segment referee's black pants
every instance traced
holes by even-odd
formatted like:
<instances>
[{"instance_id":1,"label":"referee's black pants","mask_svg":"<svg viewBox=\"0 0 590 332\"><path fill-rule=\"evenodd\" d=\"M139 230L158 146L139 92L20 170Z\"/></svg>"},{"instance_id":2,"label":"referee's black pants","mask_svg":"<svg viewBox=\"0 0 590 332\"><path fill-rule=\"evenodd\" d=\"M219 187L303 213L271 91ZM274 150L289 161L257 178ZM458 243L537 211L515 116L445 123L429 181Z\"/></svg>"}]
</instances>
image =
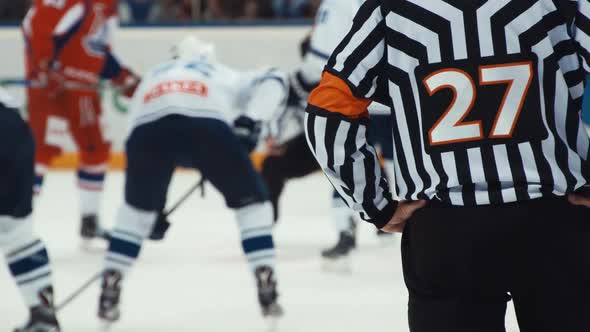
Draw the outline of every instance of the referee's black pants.
<instances>
[{"instance_id":1,"label":"referee's black pants","mask_svg":"<svg viewBox=\"0 0 590 332\"><path fill-rule=\"evenodd\" d=\"M566 198L552 197L491 207L452 207L434 200L415 214L407 225L403 235L402 251L405 282L409 290L409 323L411 332L505 332L505 316L507 303L512 297L521 332L590 332L590 209L570 205Z\"/></svg>"}]
</instances>

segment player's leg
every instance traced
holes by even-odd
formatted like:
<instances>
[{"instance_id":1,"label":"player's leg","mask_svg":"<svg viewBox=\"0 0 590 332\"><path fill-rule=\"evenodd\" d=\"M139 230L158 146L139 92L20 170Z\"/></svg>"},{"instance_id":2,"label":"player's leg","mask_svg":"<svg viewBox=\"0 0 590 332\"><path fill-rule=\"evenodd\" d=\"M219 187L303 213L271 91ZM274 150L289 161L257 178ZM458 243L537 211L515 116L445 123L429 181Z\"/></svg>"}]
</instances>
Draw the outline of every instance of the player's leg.
<instances>
[{"instance_id":1,"label":"player's leg","mask_svg":"<svg viewBox=\"0 0 590 332\"><path fill-rule=\"evenodd\" d=\"M267 185L273 207L274 220L277 221L279 217L279 203L281 194L286 183L290 179L302 177L320 169L314 157L310 152L304 135L299 135L284 144L283 151L280 155L272 155L266 158L263 163L261 173Z\"/></svg>"},{"instance_id":2,"label":"player's leg","mask_svg":"<svg viewBox=\"0 0 590 332\"><path fill-rule=\"evenodd\" d=\"M402 241L402 257L404 278L409 291L409 323L411 332L505 332L504 322L510 281L511 257L514 236L510 236L518 226L505 214L494 213L496 208L472 208L452 207L432 200L428 206L416 212L405 228Z\"/></svg>"},{"instance_id":3,"label":"player's leg","mask_svg":"<svg viewBox=\"0 0 590 332\"><path fill-rule=\"evenodd\" d=\"M174 155L170 148L177 142L169 142L166 138L176 134L162 127L161 120L135 128L126 145L127 163L125 187L125 201L119 209L115 225L110 234L110 243L105 258L102 290L99 302L99 318L108 321L117 321L120 315L119 304L123 280L138 258L143 242L150 234L156 220L157 212L164 208L168 188L175 166Z\"/></svg>"},{"instance_id":4,"label":"player's leg","mask_svg":"<svg viewBox=\"0 0 590 332\"><path fill-rule=\"evenodd\" d=\"M333 246L322 251L322 257L329 259L336 259L348 256L352 250L356 248L356 222L354 212L347 206L338 193L334 189L333 193L331 210L332 214L332 221L338 235L337 243Z\"/></svg>"},{"instance_id":5,"label":"player's leg","mask_svg":"<svg viewBox=\"0 0 590 332\"><path fill-rule=\"evenodd\" d=\"M69 120L70 130L79 150L80 162L77 173L80 201L81 223L81 236L86 239L104 235L99 221L100 207L102 200L104 181L110 154L110 145L103 136L101 122L101 105L98 93L93 92L67 91L64 95L66 109L70 112Z\"/></svg>"},{"instance_id":6,"label":"player's leg","mask_svg":"<svg viewBox=\"0 0 590 332\"><path fill-rule=\"evenodd\" d=\"M518 285L512 292L521 332L550 332L554 331L567 332L590 331L590 286L590 222L590 209L570 205L565 198L548 200L542 204L525 208L527 212L523 219L527 219L521 239L522 245L520 250L522 258L519 273L520 278ZM549 231L551 235L550 241L541 237Z\"/></svg>"},{"instance_id":7,"label":"player's leg","mask_svg":"<svg viewBox=\"0 0 590 332\"><path fill-rule=\"evenodd\" d=\"M335 245L323 251L322 256L328 259L338 259L348 256L353 249L356 248L356 217L352 210L347 206L335 190L333 194L332 213L332 221L338 235L338 239ZM388 115L373 115L371 118L371 124L369 134L369 141L374 145L379 147L383 158L383 163L382 172L385 172L389 179L393 179L393 173L387 170L387 165L392 166L393 152L392 130ZM391 243L395 235L380 231L376 231L381 240L387 243Z\"/></svg>"},{"instance_id":8,"label":"player's leg","mask_svg":"<svg viewBox=\"0 0 590 332\"><path fill-rule=\"evenodd\" d=\"M247 154L229 126L219 120L209 119L192 119L199 129L195 132L193 146L204 146L199 142L208 141L207 147L195 152L192 162L194 166L202 172L203 176L217 188L224 196L227 206L234 210L240 230L242 247L257 283L259 300L264 316L278 316L283 312L277 302L278 293L276 287L275 258L275 251L272 232L273 218L272 206L262 178L255 170Z\"/></svg>"},{"instance_id":9,"label":"player's leg","mask_svg":"<svg viewBox=\"0 0 590 332\"><path fill-rule=\"evenodd\" d=\"M30 321L22 328L16 330L20 332L57 332L59 327L54 310L50 263L48 253L42 240L34 234L31 214L32 210L34 166L34 146L33 137L23 121L10 111L2 110L0 114L1 129L0 138L0 182L2 186L0 190L0 247L4 255L9 269L21 293L25 303L30 309Z\"/></svg>"},{"instance_id":10,"label":"player's leg","mask_svg":"<svg viewBox=\"0 0 590 332\"><path fill-rule=\"evenodd\" d=\"M275 223L279 216L279 202L284 186L288 180L306 176L318 170L319 166L309 148L304 135L300 135L285 143L283 154L267 157L263 163L262 169L261 173L267 185L273 207L274 217ZM333 194L331 210L333 222L339 235L336 245L327 249L322 252L322 256L329 258L338 258L347 255L356 245L356 224L352 210L343 202L338 193L334 190Z\"/></svg>"},{"instance_id":11,"label":"player's leg","mask_svg":"<svg viewBox=\"0 0 590 332\"><path fill-rule=\"evenodd\" d=\"M28 121L34 137L36 147L35 152L35 164L34 193L35 197L40 195L46 173L52 160L61 153L60 147L48 144L47 140L50 135L48 132L48 120L50 116L55 114L54 110L59 107L57 99L49 98L45 90L33 88L27 89L28 113Z\"/></svg>"}]
</instances>

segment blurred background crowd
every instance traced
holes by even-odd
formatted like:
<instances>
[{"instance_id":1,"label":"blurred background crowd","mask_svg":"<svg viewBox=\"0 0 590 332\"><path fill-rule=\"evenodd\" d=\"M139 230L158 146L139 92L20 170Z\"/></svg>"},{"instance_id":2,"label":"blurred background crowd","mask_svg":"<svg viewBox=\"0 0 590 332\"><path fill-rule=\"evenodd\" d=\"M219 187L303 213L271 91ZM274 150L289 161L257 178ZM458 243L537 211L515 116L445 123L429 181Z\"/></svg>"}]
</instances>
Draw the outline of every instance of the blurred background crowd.
<instances>
[{"instance_id":1,"label":"blurred background crowd","mask_svg":"<svg viewBox=\"0 0 590 332\"><path fill-rule=\"evenodd\" d=\"M319 4L320 0L119 0L119 16L122 23L140 23L183 23L232 20L239 21L247 21L263 19L299 19L311 17ZM23 18L32 0L0 0L0 21L7 22L17 22Z\"/></svg>"}]
</instances>

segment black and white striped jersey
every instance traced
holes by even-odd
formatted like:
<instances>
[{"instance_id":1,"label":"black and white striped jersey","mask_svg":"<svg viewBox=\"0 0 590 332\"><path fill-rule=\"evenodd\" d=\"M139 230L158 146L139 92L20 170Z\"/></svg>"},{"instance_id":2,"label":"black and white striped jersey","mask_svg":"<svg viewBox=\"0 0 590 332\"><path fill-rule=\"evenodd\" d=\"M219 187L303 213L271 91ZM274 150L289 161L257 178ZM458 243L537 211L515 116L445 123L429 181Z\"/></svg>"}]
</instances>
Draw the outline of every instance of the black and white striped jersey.
<instances>
[{"instance_id":1,"label":"black and white striped jersey","mask_svg":"<svg viewBox=\"0 0 590 332\"><path fill-rule=\"evenodd\" d=\"M380 226L387 222L395 206L379 171L374 150L366 141L366 105L370 99L390 105L392 115L397 195L403 200L438 199L454 205L475 205L498 204L572 192L587 183L586 173L590 142L581 122L580 113L586 75L590 70L590 0L367 0L358 12L351 30L332 54L320 85L310 96L306 124L310 146L329 178L351 207L360 212L362 217Z\"/></svg>"}]
</instances>

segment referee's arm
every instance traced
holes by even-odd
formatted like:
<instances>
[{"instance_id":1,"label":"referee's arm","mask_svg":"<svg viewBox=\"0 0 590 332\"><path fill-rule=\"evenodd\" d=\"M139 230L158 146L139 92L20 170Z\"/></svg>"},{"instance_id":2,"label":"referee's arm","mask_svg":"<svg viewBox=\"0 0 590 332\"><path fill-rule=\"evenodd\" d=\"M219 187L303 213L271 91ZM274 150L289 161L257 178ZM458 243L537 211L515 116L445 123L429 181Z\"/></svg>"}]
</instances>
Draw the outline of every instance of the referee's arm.
<instances>
[{"instance_id":1,"label":"referee's arm","mask_svg":"<svg viewBox=\"0 0 590 332\"><path fill-rule=\"evenodd\" d=\"M375 96L378 74L383 63L384 49L384 24L378 0L367 0L355 18L352 29L331 56L319 86L310 94L305 121L307 139L311 149L320 165L335 188L351 208L360 214L361 218L381 228L389 222L394 214L397 204L392 198L387 181L381 171L375 150L367 141L368 112L367 107Z\"/></svg>"}]
</instances>

